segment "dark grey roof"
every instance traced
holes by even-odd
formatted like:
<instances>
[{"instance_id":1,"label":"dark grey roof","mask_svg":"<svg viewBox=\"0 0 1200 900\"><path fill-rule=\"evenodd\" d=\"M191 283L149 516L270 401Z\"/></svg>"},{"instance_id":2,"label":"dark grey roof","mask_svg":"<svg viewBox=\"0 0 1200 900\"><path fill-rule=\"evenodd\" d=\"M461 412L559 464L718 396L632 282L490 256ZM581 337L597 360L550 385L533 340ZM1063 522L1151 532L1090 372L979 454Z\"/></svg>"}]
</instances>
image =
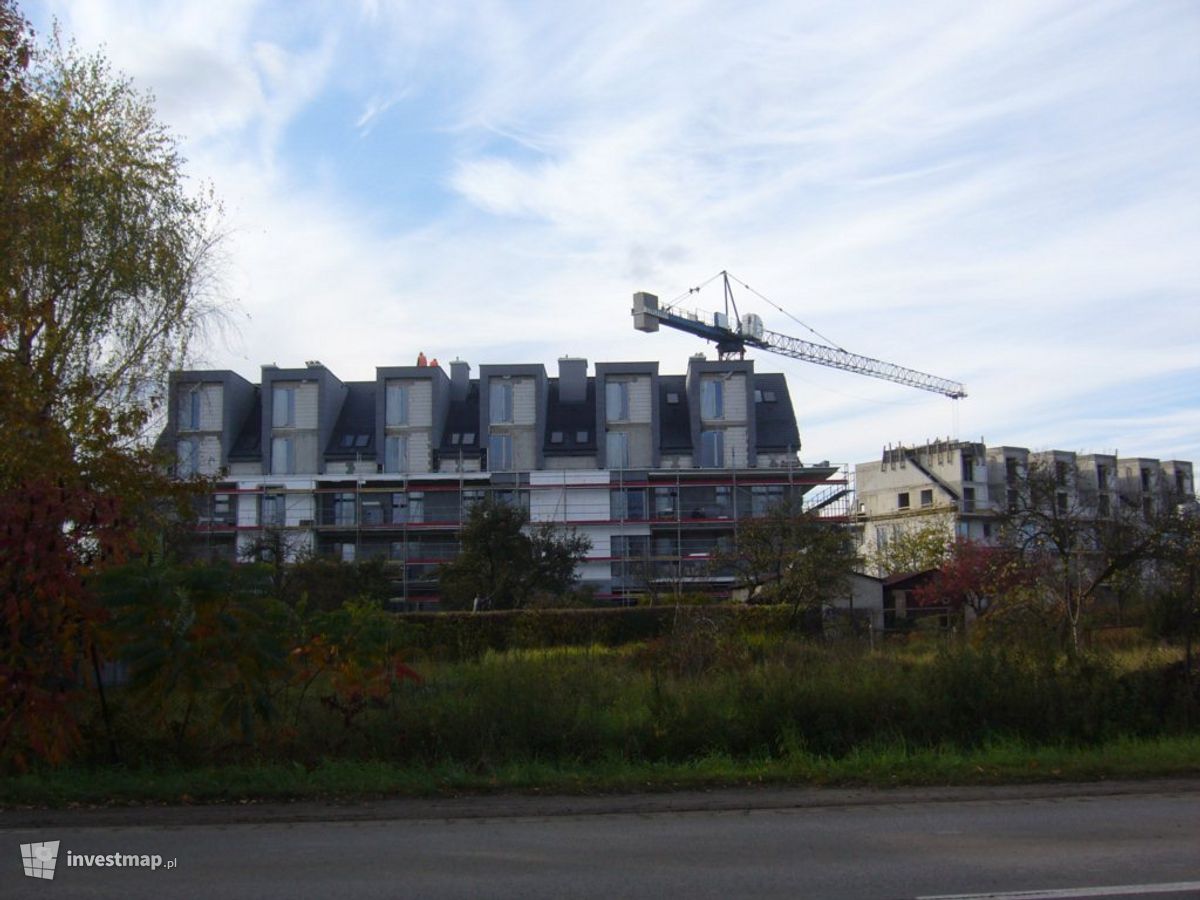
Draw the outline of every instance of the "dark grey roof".
<instances>
[{"instance_id":1,"label":"dark grey roof","mask_svg":"<svg viewBox=\"0 0 1200 900\"><path fill-rule=\"evenodd\" d=\"M596 453L596 416L595 377L588 377L585 398L582 402L566 403L559 401L559 378L548 379L547 419L544 450L547 455L583 455ZM584 441L577 440L581 433L587 436ZM556 442L552 439L557 436L562 438Z\"/></svg>"},{"instance_id":2,"label":"dark grey roof","mask_svg":"<svg viewBox=\"0 0 1200 900\"><path fill-rule=\"evenodd\" d=\"M478 379L471 379L465 399L450 401L439 453L443 459L453 459L460 453L472 457L478 455L480 440L479 430L480 402L479 383Z\"/></svg>"},{"instance_id":3,"label":"dark grey roof","mask_svg":"<svg viewBox=\"0 0 1200 900\"><path fill-rule=\"evenodd\" d=\"M689 405L686 390L686 376L659 376L659 412L661 432L661 452L666 453L692 450ZM667 402L668 394L678 394L678 403L672 404Z\"/></svg>"},{"instance_id":4,"label":"dark grey roof","mask_svg":"<svg viewBox=\"0 0 1200 900\"><path fill-rule=\"evenodd\" d=\"M758 451L786 451L799 452L800 440L796 421L788 390L786 379L783 374L754 374L755 391L761 393L763 399L754 403Z\"/></svg>"},{"instance_id":5,"label":"dark grey roof","mask_svg":"<svg viewBox=\"0 0 1200 900\"><path fill-rule=\"evenodd\" d=\"M244 421L242 423L228 455L229 461L258 461L262 459L261 446L261 428L262 406L261 388L254 386L254 399Z\"/></svg>"},{"instance_id":6,"label":"dark grey roof","mask_svg":"<svg viewBox=\"0 0 1200 900\"><path fill-rule=\"evenodd\" d=\"M325 458L333 460L341 459L372 458L376 455L375 445L376 382L346 382L347 393L325 451Z\"/></svg>"}]
</instances>

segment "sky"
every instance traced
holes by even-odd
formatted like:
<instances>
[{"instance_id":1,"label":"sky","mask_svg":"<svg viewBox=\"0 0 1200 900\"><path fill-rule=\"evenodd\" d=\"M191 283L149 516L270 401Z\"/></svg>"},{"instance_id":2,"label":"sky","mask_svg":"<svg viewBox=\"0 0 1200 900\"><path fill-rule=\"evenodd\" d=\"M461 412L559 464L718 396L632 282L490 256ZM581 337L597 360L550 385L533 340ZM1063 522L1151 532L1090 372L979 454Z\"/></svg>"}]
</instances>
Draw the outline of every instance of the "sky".
<instances>
[{"instance_id":1,"label":"sky","mask_svg":"<svg viewBox=\"0 0 1200 900\"><path fill-rule=\"evenodd\" d=\"M418 355L480 363L543 362L552 376L563 354L596 361L659 360L661 373L683 373L690 355L716 349L685 333L633 331L630 296L641 289L672 301L726 269L755 292L734 285L739 311L759 313L769 330L817 341L809 327L844 349L964 382L969 396L959 401L754 350L756 370L785 372L799 421L805 462L877 459L883 445L952 437L997 444L1200 460L1200 7L1194 0L943 2L623 2L592 3L195 0L26 0L23 10L43 35L54 21L85 50L98 50L155 98L159 116L178 135L190 179L213 187L225 206L218 287L233 309L233 327L197 349L196 367L229 368L256 382L262 365L321 361L343 380L373 380L375 366L412 364ZM718 282L684 302L707 311L724 308Z\"/></svg>"}]
</instances>

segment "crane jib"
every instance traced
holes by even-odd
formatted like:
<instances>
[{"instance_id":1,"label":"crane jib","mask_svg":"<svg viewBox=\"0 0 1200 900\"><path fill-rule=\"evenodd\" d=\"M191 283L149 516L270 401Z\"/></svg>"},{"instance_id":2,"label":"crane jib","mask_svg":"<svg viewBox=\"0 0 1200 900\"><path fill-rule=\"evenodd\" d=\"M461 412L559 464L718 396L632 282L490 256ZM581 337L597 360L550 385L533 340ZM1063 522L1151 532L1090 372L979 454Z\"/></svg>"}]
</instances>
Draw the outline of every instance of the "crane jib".
<instances>
[{"instance_id":1,"label":"crane jib","mask_svg":"<svg viewBox=\"0 0 1200 900\"><path fill-rule=\"evenodd\" d=\"M757 316L748 315L732 329L727 318L721 314L683 315L659 309L657 296L643 292L635 293L632 313L636 329L648 332L658 331L659 323L715 343L721 356L742 355L747 347L755 347L799 360L894 382L957 399L967 396L961 383L888 362L853 353L837 348L765 330Z\"/></svg>"}]
</instances>

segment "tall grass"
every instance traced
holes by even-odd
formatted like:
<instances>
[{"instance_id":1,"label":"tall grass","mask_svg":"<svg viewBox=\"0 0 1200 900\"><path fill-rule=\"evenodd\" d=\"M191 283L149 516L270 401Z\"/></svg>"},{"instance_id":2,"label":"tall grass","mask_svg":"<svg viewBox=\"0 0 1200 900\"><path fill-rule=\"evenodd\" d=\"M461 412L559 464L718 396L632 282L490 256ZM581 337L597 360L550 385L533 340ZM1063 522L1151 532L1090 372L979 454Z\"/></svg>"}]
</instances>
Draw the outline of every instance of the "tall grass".
<instances>
[{"instance_id":1,"label":"tall grass","mask_svg":"<svg viewBox=\"0 0 1200 900\"><path fill-rule=\"evenodd\" d=\"M770 635L758 641L685 635L618 650L595 646L485 653L473 661L423 663L423 683L399 685L388 703L367 709L350 725L320 701L320 685L295 722L268 724L255 746L195 741L181 758L165 754L163 736L143 731L135 710L123 711L121 742L130 758L158 763L295 762L310 768L330 759L384 762L406 767L454 767L480 776L526 766L684 765L699 759L764 760L783 766L788 760L845 760L884 747L909 753L970 753L995 745L1095 747L1124 738L1144 738L1197 733L1197 697L1188 697L1177 667L1153 657L1138 665L1100 655L1069 659L952 645L931 651L870 653L856 646L833 647Z\"/></svg>"}]
</instances>

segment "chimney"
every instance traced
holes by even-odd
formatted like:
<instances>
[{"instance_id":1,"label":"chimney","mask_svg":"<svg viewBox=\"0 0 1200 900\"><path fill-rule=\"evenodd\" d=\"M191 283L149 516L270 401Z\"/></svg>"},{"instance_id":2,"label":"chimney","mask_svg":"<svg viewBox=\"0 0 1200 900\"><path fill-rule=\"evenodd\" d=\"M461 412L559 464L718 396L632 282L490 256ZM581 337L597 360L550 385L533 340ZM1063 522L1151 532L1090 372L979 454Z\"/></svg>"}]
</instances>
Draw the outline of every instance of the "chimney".
<instances>
[{"instance_id":1,"label":"chimney","mask_svg":"<svg viewBox=\"0 0 1200 900\"><path fill-rule=\"evenodd\" d=\"M470 364L457 358L450 363L451 377L451 388L450 395L452 400L460 401L466 398L468 391L470 375Z\"/></svg>"},{"instance_id":2,"label":"chimney","mask_svg":"<svg viewBox=\"0 0 1200 900\"><path fill-rule=\"evenodd\" d=\"M587 368L588 364L586 358L561 357L558 362L559 368L559 401L566 403L583 402L586 398Z\"/></svg>"}]
</instances>

